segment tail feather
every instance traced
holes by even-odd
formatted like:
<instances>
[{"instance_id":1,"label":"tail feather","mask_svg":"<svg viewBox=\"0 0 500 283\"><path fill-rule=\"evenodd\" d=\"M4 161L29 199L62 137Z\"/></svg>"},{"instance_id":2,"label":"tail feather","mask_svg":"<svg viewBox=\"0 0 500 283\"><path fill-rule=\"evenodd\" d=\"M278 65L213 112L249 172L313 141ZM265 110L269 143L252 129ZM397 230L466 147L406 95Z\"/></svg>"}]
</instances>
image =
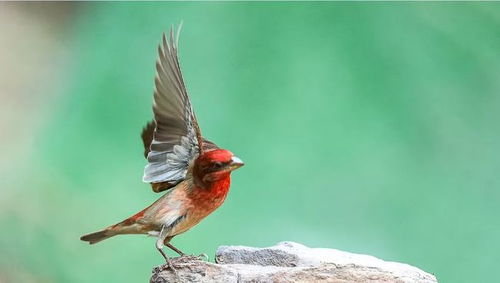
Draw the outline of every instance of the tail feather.
<instances>
[{"instance_id":1,"label":"tail feather","mask_svg":"<svg viewBox=\"0 0 500 283\"><path fill-rule=\"evenodd\" d=\"M145 209L131 217L124 220L114 225L112 225L100 231L99 231L85 235L80 238L83 241L89 242L89 244L94 244L111 237L121 234L144 234L148 233L142 229L144 227L141 225L137 225L137 220L143 217L146 209Z\"/></svg>"},{"instance_id":2,"label":"tail feather","mask_svg":"<svg viewBox=\"0 0 500 283\"><path fill-rule=\"evenodd\" d=\"M116 233L115 233L109 229L105 229L103 230L85 235L80 238L80 240L85 241L90 243L88 244L94 244L111 237L116 235Z\"/></svg>"}]
</instances>

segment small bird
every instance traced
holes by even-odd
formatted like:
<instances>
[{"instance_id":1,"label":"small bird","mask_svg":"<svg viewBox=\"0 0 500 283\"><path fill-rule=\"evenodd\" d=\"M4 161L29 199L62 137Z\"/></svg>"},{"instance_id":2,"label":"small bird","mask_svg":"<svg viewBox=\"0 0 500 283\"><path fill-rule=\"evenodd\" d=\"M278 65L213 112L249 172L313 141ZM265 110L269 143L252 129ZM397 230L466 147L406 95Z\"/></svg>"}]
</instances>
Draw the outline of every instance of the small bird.
<instances>
[{"instance_id":1,"label":"small bird","mask_svg":"<svg viewBox=\"0 0 500 283\"><path fill-rule=\"evenodd\" d=\"M171 28L168 40L164 33L158 49L159 56L156 65L155 91L153 97L154 120L145 125L141 135L145 149L144 154L148 162L144 171L143 181L151 184L154 193L166 191L164 195L148 207L123 221L97 232L82 236L81 240L94 244L111 237L123 234L144 234L157 237L156 247L165 259L168 265L173 269L163 249L164 244L182 256L185 254L170 244L172 238L190 229L215 210L224 202L230 187L230 173L245 164L228 150L218 148L215 144L202 137L182 76L177 54L179 34L181 27L180 25L174 38L174 29Z\"/></svg>"}]
</instances>

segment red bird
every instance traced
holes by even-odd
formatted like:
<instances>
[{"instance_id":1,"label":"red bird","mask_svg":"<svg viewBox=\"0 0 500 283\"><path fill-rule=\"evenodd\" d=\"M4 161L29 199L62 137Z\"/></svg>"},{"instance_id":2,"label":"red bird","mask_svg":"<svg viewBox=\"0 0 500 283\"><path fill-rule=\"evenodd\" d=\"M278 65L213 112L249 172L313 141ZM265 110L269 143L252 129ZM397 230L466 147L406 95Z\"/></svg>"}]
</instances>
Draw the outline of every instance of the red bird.
<instances>
[{"instance_id":1,"label":"red bird","mask_svg":"<svg viewBox=\"0 0 500 283\"><path fill-rule=\"evenodd\" d=\"M145 146L145 153L148 163L144 171L143 181L151 184L154 192L167 191L164 195L148 207L127 219L100 231L82 236L81 240L94 244L110 237L122 234L145 234L157 237L156 247L170 266L170 262L163 250L164 244L182 256L182 252L169 243L172 238L190 229L215 210L225 201L230 185L230 175L233 170L243 166L243 162L227 150L218 148L215 144L202 137L182 76L177 55L180 26L175 37L172 28L168 41L164 34L159 48L159 57L156 64L157 73L153 101L154 120L147 124L141 135Z\"/></svg>"}]
</instances>

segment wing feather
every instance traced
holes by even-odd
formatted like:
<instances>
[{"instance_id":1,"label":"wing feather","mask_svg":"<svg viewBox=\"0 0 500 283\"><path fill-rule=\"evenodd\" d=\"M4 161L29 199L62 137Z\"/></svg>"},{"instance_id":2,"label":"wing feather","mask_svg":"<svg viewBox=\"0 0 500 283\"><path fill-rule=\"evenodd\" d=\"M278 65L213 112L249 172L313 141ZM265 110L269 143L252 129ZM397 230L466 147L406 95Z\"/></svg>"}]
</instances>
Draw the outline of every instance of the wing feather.
<instances>
[{"instance_id":1,"label":"wing feather","mask_svg":"<svg viewBox=\"0 0 500 283\"><path fill-rule=\"evenodd\" d=\"M155 89L153 97L154 127L152 140L147 138L149 133L145 133L148 125L143 132L143 140L146 148L148 164L145 166L143 181L154 184L168 184L160 187L168 187L181 181L185 178L190 161L198 155L203 141L181 73L177 52L180 26L174 39L174 29L172 27L168 38L163 34L162 41L158 49L158 59L156 65Z\"/></svg>"}]
</instances>

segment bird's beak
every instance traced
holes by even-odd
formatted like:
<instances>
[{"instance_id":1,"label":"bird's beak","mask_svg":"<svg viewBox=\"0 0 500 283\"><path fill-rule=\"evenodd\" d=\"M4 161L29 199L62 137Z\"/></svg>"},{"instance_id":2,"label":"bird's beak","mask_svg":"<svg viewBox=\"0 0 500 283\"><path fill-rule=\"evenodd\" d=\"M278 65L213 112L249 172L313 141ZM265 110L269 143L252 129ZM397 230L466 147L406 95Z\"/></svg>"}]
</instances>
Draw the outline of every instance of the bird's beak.
<instances>
[{"instance_id":1,"label":"bird's beak","mask_svg":"<svg viewBox=\"0 0 500 283\"><path fill-rule=\"evenodd\" d=\"M244 162L239 158L235 156L233 156L229 165L229 169L232 171L237 169L243 166L244 164Z\"/></svg>"}]
</instances>

